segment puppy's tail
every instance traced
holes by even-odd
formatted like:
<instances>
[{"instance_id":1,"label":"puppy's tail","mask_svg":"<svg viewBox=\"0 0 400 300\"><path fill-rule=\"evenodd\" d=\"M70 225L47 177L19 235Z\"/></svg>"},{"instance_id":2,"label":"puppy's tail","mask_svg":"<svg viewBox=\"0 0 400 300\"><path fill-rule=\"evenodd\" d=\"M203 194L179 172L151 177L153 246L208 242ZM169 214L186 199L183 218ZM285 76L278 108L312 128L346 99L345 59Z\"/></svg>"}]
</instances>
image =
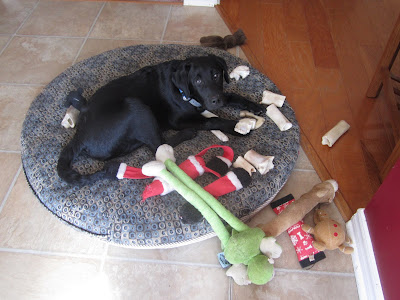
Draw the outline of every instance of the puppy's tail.
<instances>
[{"instance_id":1,"label":"puppy's tail","mask_svg":"<svg viewBox=\"0 0 400 300\"><path fill-rule=\"evenodd\" d=\"M119 164L108 164L108 166L102 170L92 174L87 175L83 175L79 173L72 168L72 162L79 153L81 149L76 149L72 140L62 151L59 158L57 167L57 171L60 178L71 185L82 186L90 184L101 179L110 179L117 180L116 175L118 171Z\"/></svg>"}]
</instances>

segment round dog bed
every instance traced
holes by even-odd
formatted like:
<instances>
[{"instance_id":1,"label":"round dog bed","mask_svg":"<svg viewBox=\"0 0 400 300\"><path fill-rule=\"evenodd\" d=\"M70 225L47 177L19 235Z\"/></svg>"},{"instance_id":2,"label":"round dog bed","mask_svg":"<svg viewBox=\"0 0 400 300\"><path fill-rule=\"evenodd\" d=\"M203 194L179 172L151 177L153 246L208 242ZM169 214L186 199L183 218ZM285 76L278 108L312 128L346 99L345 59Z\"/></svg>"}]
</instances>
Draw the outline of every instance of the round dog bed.
<instances>
[{"instance_id":1,"label":"round dog bed","mask_svg":"<svg viewBox=\"0 0 400 300\"><path fill-rule=\"evenodd\" d=\"M82 88L87 99L99 88L107 82L135 71L145 66L155 64L173 59L184 59L188 57L215 54L225 59L230 71L238 65L246 65L250 67L250 74L246 79L233 80L223 88L227 91L240 94L256 102L261 101L263 91L268 90L279 93L278 89L270 80L247 63L225 51L197 46L167 45L140 45L112 50L85 60L74 65L61 74L45 87L41 93L33 102L27 114L23 127L21 139L23 168L30 186L41 203L51 212L67 223L111 243L136 248L163 248L174 247L207 239L215 235L207 221L203 220L195 224L183 224L179 217L179 209L186 202L176 191L164 196L155 196L141 203L141 195L146 186L151 183L152 179L133 180L129 179L99 181L90 186L78 187L68 185L58 177L56 169L58 157L62 149L74 135L75 129L65 129L60 125L66 111L65 98L70 91ZM207 147L216 144L227 145L233 148L236 158L251 149L261 154L275 156L273 169L265 175L254 173L250 187L220 197L219 201L239 218L245 220L267 205L284 185L290 174L298 157L299 139L299 128L293 111L286 101L280 110L294 126L283 133L267 116L263 126L246 136L229 136L230 141L222 143L211 132L205 131L199 132L195 138L181 144L174 149L178 164ZM153 154L144 146L131 154L114 160L139 168L145 163L154 160ZM103 163L81 155L74 163L74 167L81 173L92 173L102 168ZM239 120L239 111L231 108L224 108L214 113L222 117ZM205 174L195 180L203 186L217 179L214 175ZM222 155L216 149L211 155Z\"/></svg>"}]
</instances>

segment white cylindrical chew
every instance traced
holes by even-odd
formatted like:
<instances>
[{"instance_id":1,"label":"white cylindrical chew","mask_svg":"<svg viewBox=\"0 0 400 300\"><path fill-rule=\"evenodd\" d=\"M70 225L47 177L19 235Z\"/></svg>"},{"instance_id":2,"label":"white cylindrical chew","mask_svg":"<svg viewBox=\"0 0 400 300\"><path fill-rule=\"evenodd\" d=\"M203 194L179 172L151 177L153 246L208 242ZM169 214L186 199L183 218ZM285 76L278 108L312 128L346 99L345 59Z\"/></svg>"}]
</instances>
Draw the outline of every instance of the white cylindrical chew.
<instances>
[{"instance_id":1,"label":"white cylindrical chew","mask_svg":"<svg viewBox=\"0 0 400 300\"><path fill-rule=\"evenodd\" d=\"M248 111L244 110L243 110L241 111L240 112L240 117L248 117L253 118L257 120L254 129L257 129L262 126L265 121L266 120L262 117L256 115Z\"/></svg>"},{"instance_id":2,"label":"white cylindrical chew","mask_svg":"<svg viewBox=\"0 0 400 300\"><path fill-rule=\"evenodd\" d=\"M346 121L342 120L341 120L330 130L322 137L322 145L327 145L331 148L335 142L346 132L347 132L350 127L350 126Z\"/></svg>"},{"instance_id":3,"label":"white cylindrical chew","mask_svg":"<svg viewBox=\"0 0 400 300\"><path fill-rule=\"evenodd\" d=\"M229 139L222 131L218 130L211 130L211 131L217 138L223 142L225 142L229 141ZM207 110L206 110L201 113L205 118L209 118L218 117L218 116L211 112Z\"/></svg>"},{"instance_id":4,"label":"white cylindrical chew","mask_svg":"<svg viewBox=\"0 0 400 300\"><path fill-rule=\"evenodd\" d=\"M264 175L270 170L274 168L274 166L273 162L274 156L265 156L260 154L253 150L249 150L244 156L244 159L248 161L250 163L263 175Z\"/></svg>"},{"instance_id":5,"label":"white cylindrical chew","mask_svg":"<svg viewBox=\"0 0 400 300\"><path fill-rule=\"evenodd\" d=\"M242 168L248 172L250 176L253 175L251 174L256 172L256 171L255 167L252 165L246 160L241 156L238 156L238 157L234 163L233 162L233 167L238 168Z\"/></svg>"},{"instance_id":6,"label":"white cylindrical chew","mask_svg":"<svg viewBox=\"0 0 400 300\"><path fill-rule=\"evenodd\" d=\"M219 130L210 130L220 141L225 142L229 141L229 139L224 133Z\"/></svg>"},{"instance_id":7,"label":"white cylindrical chew","mask_svg":"<svg viewBox=\"0 0 400 300\"><path fill-rule=\"evenodd\" d=\"M267 111L266 113L269 118L278 126L281 131L285 131L291 128L292 127L292 123L283 115L275 105L276 104L272 104L267 107Z\"/></svg>"},{"instance_id":8,"label":"white cylindrical chew","mask_svg":"<svg viewBox=\"0 0 400 300\"><path fill-rule=\"evenodd\" d=\"M239 77L246 78L250 73L249 67L241 65L241 66L236 67L233 71L229 74L230 78L236 78L234 79L238 80L241 78Z\"/></svg>"},{"instance_id":9,"label":"white cylindrical chew","mask_svg":"<svg viewBox=\"0 0 400 300\"><path fill-rule=\"evenodd\" d=\"M256 119L246 118L239 120L239 122L237 122L235 127L234 130L235 131L239 133L244 135L249 133L251 130L255 129L256 121Z\"/></svg>"},{"instance_id":10,"label":"white cylindrical chew","mask_svg":"<svg viewBox=\"0 0 400 300\"><path fill-rule=\"evenodd\" d=\"M269 104L274 104L278 107L282 107L286 98L286 96L277 94L266 90L266 91L263 92L263 95L261 103L264 104L271 105Z\"/></svg>"},{"instance_id":11,"label":"white cylindrical chew","mask_svg":"<svg viewBox=\"0 0 400 300\"><path fill-rule=\"evenodd\" d=\"M62 126L66 128L74 128L78 120L80 111L71 105L67 110L67 111L61 123Z\"/></svg>"}]
</instances>

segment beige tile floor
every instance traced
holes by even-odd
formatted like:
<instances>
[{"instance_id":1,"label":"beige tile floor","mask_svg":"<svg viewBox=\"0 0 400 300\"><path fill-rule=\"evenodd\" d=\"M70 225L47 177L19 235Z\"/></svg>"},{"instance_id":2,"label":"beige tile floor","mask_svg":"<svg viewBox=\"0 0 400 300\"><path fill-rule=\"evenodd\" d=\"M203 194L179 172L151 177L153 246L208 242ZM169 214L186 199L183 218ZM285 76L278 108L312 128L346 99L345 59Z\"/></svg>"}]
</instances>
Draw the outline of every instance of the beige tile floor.
<instances>
[{"instance_id":1,"label":"beige tile floor","mask_svg":"<svg viewBox=\"0 0 400 300\"><path fill-rule=\"evenodd\" d=\"M284 250L283 256L276 261L276 277L266 286L238 286L225 276L216 259L220 246L216 237L193 245L167 250L133 250L109 245L63 224L43 207L33 195L27 184L21 167L19 138L24 115L33 99L49 81L75 62L113 48L144 43L172 43L197 44L200 36L212 34L224 35L230 33L214 8L208 8L125 3L40 1L36 0L1 0L0 5L0 244L0 299L207 299L318 299L358 299L351 257L337 251L326 251L327 258L316 265L310 270L302 270L298 264L295 252L287 234L280 235L278 239ZM297 198L320 180L302 150L298 162L287 183L277 197L291 193ZM250 221L251 226L274 218L272 210L267 208ZM327 208L335 218L341 218L333 204ZM229 50L232 54L245 58L239 47ZM311 223L311 215L307 215L306 222Z\"/></svg>"}]
</instances>

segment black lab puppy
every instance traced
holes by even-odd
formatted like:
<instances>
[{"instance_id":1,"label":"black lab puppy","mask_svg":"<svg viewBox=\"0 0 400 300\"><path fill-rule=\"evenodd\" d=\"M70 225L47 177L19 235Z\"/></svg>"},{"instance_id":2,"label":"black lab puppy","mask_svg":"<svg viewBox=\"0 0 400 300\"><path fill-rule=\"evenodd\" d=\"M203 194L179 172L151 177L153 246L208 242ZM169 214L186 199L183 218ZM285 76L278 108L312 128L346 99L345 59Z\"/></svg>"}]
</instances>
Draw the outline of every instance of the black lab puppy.
<instances>
[{"instance_id":1,"label":"black lab puppy","mask_svg":"<svg viewBox=\"0 0 400 300\"><path fill-rule=\"evenodd\" d=\"M175 60L143 68L129 75L113 80L98 90L82 109L75 136L63 150L60 155L57 168L59 176L68 183L76 185L84 185L102 178L115 178L115 164L106 164L104 170L91 175L82 175L72 169L72 161L82 152L95 159L106 160L129 153L141 146L146 145L155 153L156 149L163 143L161 131L171 129L181 131L167 142L171 147L195 136L197 130L220 130L226 133L235 134L234 129L237 121L218 118L205 118L200 114L205 110L211 111L226 105L233 105L241 109L249 110L258 113L264 112L265 108L238 95L223 93L223 80L229 81L226 62L222 58L212 55L203 57L194 57L183 60Z\"/></svg>"}]
</instances>

